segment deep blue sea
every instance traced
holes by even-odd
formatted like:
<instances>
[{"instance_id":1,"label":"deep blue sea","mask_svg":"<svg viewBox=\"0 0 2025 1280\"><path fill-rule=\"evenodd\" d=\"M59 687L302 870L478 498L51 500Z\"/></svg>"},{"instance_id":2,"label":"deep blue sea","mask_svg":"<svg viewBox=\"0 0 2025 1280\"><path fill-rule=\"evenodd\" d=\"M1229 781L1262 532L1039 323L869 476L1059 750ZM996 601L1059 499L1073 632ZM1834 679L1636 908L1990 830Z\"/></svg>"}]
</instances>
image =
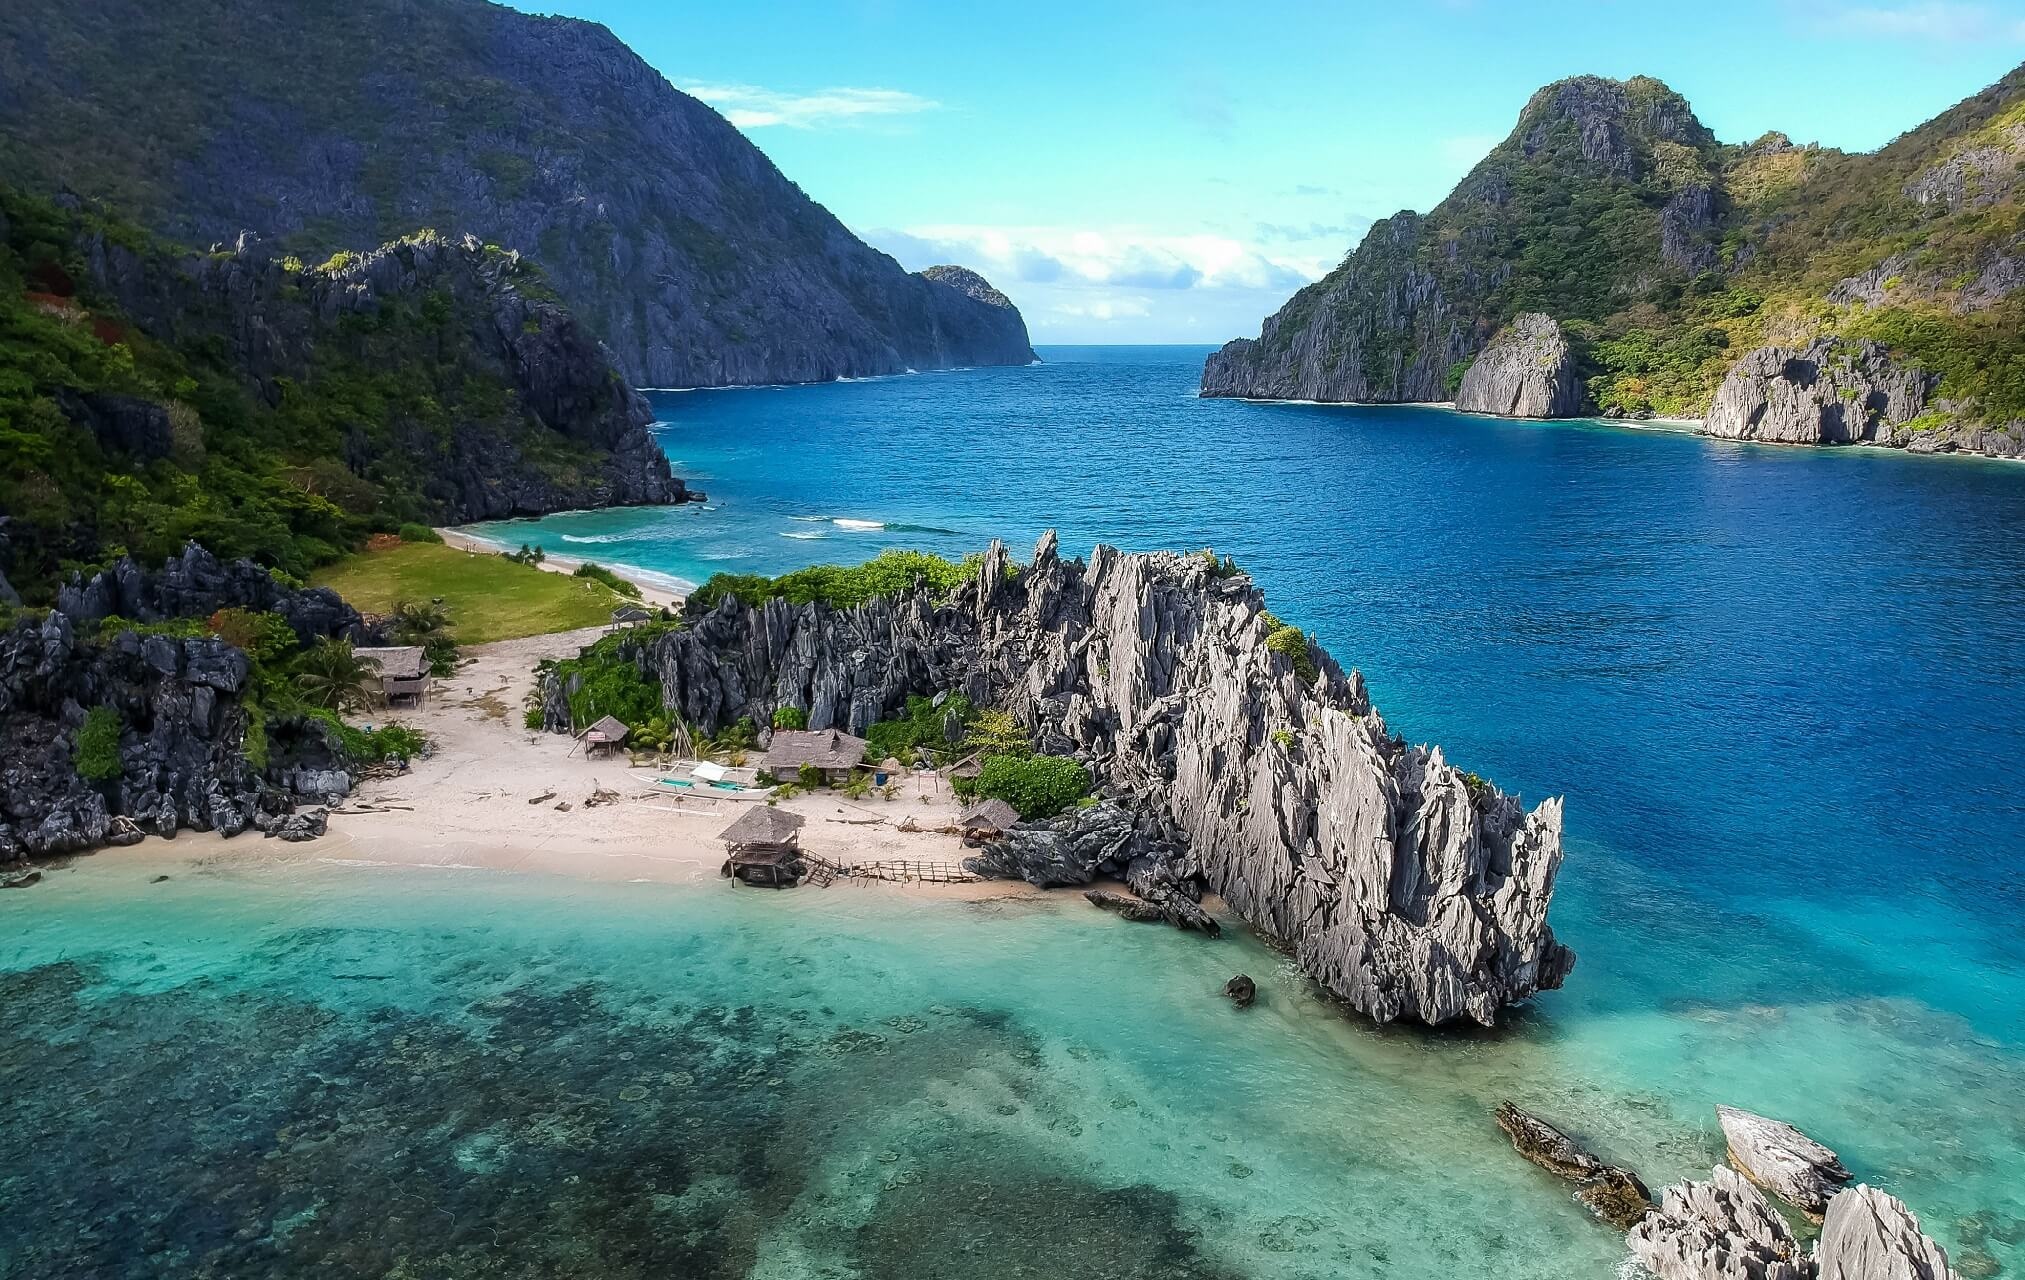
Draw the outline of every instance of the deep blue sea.
<instances>
[{"instance_id":1,"label":"deep blue sea","mask_svg":"<svg viewBox=\"0 0 2025 1280\"><path fill-rule=\"evenodd\" d=\"M1622 1246L1504 1143L1487 1111L1508 1096L1577 1130L1660 1186L1717 1162L1716 1102L1785 1117L1837 1149L1860 1177L1903 1196L1973 1275L2025 1274L2025 467L1984 461L1714 443L1678 430L1486 421L1434 408L1270 405L1196 399L1199 348L1044 348L1044 364L808 387L654 394L663 446L708 504L488 525L482 535L697 581L716 571L774 572L905 545L959 557L1001 536L1021 555L1050 527L1066 551L1210 547L1250 570L1275 609L1362 671L1392 728L1533 799L1566 796L1568 853L1552 917L1581 958L1570 980L1490 1032L1381 1031L1346 1019L1245 938L1213 942L1115 921L1074 900L1014 910L829 893L769 896L474 875L448 881L308 871L149 888L118 864L0 904L0 999L47 1013L3 1033L0 1144L87 1159L94 1142L139 1130L146 1155L218 1221L107 1222L105 1257L188 1260L213 1238L272 1273L477 1272L499 1252L618 1275L1607 1277ZM119 1075L82 1104L52 1085L154 1053L187 1093L216 1071L237 1108L196 1136L160 1134L147 1076ZM1235 968L1269 976L1262 1006L1241 1017L1213 997ZM65 1204L134 1195L112 1173ZM37 1190L0 1165L0 1204ZM354 1203L368 1194L395 1207L383 1222Z\"/></svg>"}]
</instances>

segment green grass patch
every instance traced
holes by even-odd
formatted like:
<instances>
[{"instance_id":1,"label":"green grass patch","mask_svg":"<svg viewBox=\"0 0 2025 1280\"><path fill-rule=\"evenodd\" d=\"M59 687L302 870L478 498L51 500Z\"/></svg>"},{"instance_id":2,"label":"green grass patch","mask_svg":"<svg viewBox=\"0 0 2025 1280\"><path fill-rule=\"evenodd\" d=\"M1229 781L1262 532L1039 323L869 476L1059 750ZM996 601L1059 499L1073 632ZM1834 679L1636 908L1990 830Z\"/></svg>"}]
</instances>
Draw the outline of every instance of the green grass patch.
<instances>
[{"instance_id":1,"label":"green grass patch","mask_svg":"<svg viewBox=\"0 0 2025 1280\"><path fill-rule=\"evenodd\" d=\"M605 624L624 599L604 584L517 564L505 557L472 553L444 545L404 543L387 549L356 554L312 574L313 584L331 587L355 607L370 613L389 613L398 602L441 598L461 644L472 645Z\"/></svg>"}]
</instances>

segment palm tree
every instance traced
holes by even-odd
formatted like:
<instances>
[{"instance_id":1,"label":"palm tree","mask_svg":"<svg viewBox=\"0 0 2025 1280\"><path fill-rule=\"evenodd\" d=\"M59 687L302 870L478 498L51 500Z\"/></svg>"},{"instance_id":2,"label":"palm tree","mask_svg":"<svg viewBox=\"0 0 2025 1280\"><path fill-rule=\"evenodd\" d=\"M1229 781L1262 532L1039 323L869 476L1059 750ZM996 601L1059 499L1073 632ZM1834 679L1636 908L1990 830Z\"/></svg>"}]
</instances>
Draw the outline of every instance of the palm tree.
<instances>
[{"instance_id":1,"label":"palm tree","mask_svg":"<svg viewBox=\"0 0 2025 1280\"><path fill-rule=\"evenodd\" d=\"M393 637L398 643L410 645L424 643L431 637L448 629L450 620L442 600L423 601L400 601L395 604L391 615Z\"/></svg>"},{"instance_id":2,"label":"palm tree","mask_svg":"<svg viewBox=\"0 0 2025 1280\"><path fill-rule=\"evenodd\" d=\"M320 637L299 655L294 665L296 684L305 700L313 706L340 713L366 706L379 684L374 664L356 657L351 640Z\"/></svg>"}]
</instances>

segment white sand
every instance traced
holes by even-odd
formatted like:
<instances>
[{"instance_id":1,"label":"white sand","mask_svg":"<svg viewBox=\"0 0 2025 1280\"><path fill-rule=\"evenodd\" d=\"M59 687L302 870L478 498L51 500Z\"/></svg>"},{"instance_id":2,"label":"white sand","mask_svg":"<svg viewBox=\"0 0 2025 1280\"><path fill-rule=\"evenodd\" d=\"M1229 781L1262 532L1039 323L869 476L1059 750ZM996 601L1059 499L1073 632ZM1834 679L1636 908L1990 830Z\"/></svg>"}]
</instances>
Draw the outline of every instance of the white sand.
<instances>
[{"instance_id":1,"label":"white sand","mask_svg":"<svg viewBox=\"0 0 2025 1280\"><path fill-rule=\"evenodd\" d=\"M533 667L543 658L571 656L602 632L595 628L471 647L455 675L434 681L426 707L357 719L374 725L396 721L414 726L430 738L434 751L401 777L366 781L331 820L324 839L289 846L251 833L226 842L212 835L147 841L128 852L170 861L308 860L557 873L603 880L718 883L725 852L717 834L756 801L706 800L645 791L623 753L588 761L569 737L524 729L525 698L533 684ZM960 807L941 780L930 773L907 779L899 799L851 801L824 791L781 802L806 818L802 847L837 862L898 861L956 864L966 853L957 837L928 830L906 833L896 828L909 815L923 829L950 824ZM829 892L903 892L969 899L1038 893L1024 884L997 882L897 885L839 881ZM622 801L590 809L584 804L599 786L621 793ZM552 790L556 796L536 805L528 801Z\"/></svg>"}]
</instances>

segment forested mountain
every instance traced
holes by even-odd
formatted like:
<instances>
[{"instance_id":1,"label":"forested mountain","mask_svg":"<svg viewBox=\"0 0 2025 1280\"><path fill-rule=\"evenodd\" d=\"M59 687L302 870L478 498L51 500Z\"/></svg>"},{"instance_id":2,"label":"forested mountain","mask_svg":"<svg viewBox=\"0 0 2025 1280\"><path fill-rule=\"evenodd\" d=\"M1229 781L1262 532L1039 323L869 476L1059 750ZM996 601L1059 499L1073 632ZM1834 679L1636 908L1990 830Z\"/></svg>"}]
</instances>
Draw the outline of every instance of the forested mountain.
<instances>
[{"instance_id":1,"label":"forested mountain","mask_svg":"<svg viewBox=\"0 0 2025 1280\"><path fill-rule=\"evenodd\" d=\"M1570 79L1541 89L1522 111L1517 127L1427 216L1405 212L1380 222L1338 268L1267 319L1259 339L1233 341L1208 361L1204 394L1333 400L1443 400L1454 394L1475 357L1518 316L1551 316L1567 335L1588 411L1630 416L1707 414L1732 371L1745 380L1727 434L1766 437L1795 398L1819 437L1919 445L1945 441L2001 452L2025 412L2025 225L2017 196L2018 165L2025 152L2025 68L1873 154L1847 154L1769 134L1745 145L1720 145L1680 96L1655 80ZM1819 426L1838 413L1819 401L1813 370L1840 370L1848 421ZM1746 367L1744 358L1763 349L1776 353Z\"/></svg>"},{"instance_id":2,"label":"forested mountain","mask_svg":"<svg viewBox=\"0 0 2025 1280\"><path fill-rule=\"evenodd\" d=\"M210 244L249 229L308 261L380 244L427 226L527 253L637 385L682 386L802 381L1034 358L1017 309L900 269L804 194L714 110L678 91L602 26L572 19L534 16L480 0L102 0L11 0L0 12L0 170L33 191L75 190L180 243Z\"/></svg>"}]
</instances>

